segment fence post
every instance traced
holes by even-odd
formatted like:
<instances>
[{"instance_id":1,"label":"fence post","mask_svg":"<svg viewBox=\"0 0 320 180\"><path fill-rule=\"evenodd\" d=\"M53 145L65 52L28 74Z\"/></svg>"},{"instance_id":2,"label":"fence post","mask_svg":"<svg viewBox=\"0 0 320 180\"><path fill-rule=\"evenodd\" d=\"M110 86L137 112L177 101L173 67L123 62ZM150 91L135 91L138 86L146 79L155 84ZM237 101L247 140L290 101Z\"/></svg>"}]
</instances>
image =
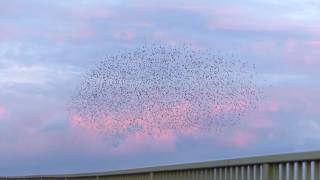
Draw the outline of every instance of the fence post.
<instances>
[{"instance_id":1,"label":"fence post","mask_svg":"<svg viewBox=\"0 0 320 180\"><path fill-rule=\"evenodd\" d=\"M311 179L311 162L306 161L302 162L304 163L304 169L305 169L304 171L305 175L304 173L304 178L308 180Z\"/></svg>"},{"instance_id":2,"label":"fence post","mask_svg":"<svg viewBox=\"0 0 320 180\"><path fill-rule=\"evenodd\" d=\"M319 180L320 178L320 168L319 164L320 162L318 161L314 161L314 180Z\"/></svg>"},{"instance_id":3,"label":"fence post","mask_svg":"<svg viewBox=\"0 0 320 180\"><path fill-rule=\"evenodd\" d=\"M150 178L148 179L153 180L153 172L151 172L149 173L150 177Z\"/></svg>"},{"instance_id":4,"label":"fence post","mask_svg":"<svg viewBox=\"0 0 320 180\"><path fill-rule=\"evenodd\" d=\"M274 178L274 172L272 166L269 164L263 164L262 169L263 167L262 174L263 180L277 180L275 179Z\"/></svg>"}]
</instances>

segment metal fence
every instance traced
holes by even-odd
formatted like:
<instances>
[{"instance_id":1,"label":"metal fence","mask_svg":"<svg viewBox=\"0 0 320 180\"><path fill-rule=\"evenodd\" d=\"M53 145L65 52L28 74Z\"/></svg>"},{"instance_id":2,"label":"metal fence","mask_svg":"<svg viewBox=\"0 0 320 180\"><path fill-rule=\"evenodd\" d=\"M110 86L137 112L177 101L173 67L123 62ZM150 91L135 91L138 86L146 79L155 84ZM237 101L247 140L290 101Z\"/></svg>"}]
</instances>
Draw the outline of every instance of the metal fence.
<instances>
[{"instance_id":1,"label":"metal fence","mask_svg":"<svg viewBox=\"0 0 320 180\"><path fill-rule=\"evenodd\" d=\"M126 170L95 173L79 174L53 175L23 176L25 177L0 177L0 179L15 179L26 180L30 179L35 180L70 180L74 179L81 180L320 180L320 151L315 152L309 152L299 153L283 154L267 156L262 156L212 161L197 163L183 164L134 169Z\"/></svg>"}]
</instances>

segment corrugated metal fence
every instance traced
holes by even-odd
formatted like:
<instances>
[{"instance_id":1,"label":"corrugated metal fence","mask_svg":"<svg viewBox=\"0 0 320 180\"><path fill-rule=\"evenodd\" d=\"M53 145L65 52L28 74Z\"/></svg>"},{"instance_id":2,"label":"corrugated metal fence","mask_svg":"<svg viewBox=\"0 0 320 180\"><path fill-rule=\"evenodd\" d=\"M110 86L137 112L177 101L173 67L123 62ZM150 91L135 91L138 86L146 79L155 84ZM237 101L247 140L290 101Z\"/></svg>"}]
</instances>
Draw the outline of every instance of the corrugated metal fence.
<instances>
[{"instance_id":1,"label":"corrugated metal fence","mask_svg":"<svg viewBox=\"0 0 320 180\"><path fill-rule=\"evenodd\" d=\"M53 175L23 176L25 177L0 177L0 179L41 180L104 180L320 180L320 151L315 152L296 153L288 154L284 154L234 159L211 161L206 162L153 167L125 170L83 174Z\"/></svg>"}]
</instances>

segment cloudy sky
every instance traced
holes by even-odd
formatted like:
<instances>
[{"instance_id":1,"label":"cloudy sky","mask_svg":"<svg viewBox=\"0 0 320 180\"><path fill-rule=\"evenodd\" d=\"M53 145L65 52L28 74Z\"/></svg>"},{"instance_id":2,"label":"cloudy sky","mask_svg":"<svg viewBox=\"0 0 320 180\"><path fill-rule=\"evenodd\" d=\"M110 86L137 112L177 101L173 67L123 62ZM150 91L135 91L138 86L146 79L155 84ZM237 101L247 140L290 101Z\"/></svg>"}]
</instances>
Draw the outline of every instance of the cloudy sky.
<instances>
[{"instance_id":1,"label":"cloudy sky","mask_svg":"<svg viewBox=\"0 0 320 180\"><path fill-rule=\"evenodd\" d=\"M316 0L240 0L236 1L200 0L99 0L1 0L0 5L0 175L15 175L90 172L188 162L285 152L316 150L320 148L320 94L320 24L320 2ZM139 46L147 42L155 42L173 45L189 44L196 49L213 49L218 52L231 53L256 65L256 82L263 91L264 97L259 103L258 109L248 115L240 121L237 127L205 139L200 138L196 135L188 138L181 138L172 134L161 136L153 141L149 141L133 138L111 147L99 133L77 126L70 118L67 111L68 102L83 73L100 60L107 56Z\"/></svg>"}]
</instances>

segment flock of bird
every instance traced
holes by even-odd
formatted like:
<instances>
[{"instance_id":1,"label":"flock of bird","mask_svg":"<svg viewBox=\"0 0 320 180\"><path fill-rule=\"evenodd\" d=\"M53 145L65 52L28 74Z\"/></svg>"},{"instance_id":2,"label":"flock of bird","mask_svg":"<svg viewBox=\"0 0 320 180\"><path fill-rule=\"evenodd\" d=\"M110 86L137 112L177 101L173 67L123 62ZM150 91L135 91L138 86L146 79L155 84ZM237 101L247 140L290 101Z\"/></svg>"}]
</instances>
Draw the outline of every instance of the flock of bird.
<instances>
[{"instance_id":1,"label":"flock of bird","mask_svg":"<svg viewBox=\"0 0 320 180\"><path fill-rule=\"evenodd\" d=\"M185 136L187 132L206 133L214 133L234 125L249 111L254 109L259 99L259 94L254 79L254 67L248 63L242 61L232 56L218 55L209 51L196 51L187 46L177 47L166 45L143 46L132 51L109 57L99 63L85 75L71 101L71 114L81 118L76 122L90 128L94 128L111 137L120 140L137 133L153 136L157 132L168 131Z\"/></svg>"}]
</instances>

